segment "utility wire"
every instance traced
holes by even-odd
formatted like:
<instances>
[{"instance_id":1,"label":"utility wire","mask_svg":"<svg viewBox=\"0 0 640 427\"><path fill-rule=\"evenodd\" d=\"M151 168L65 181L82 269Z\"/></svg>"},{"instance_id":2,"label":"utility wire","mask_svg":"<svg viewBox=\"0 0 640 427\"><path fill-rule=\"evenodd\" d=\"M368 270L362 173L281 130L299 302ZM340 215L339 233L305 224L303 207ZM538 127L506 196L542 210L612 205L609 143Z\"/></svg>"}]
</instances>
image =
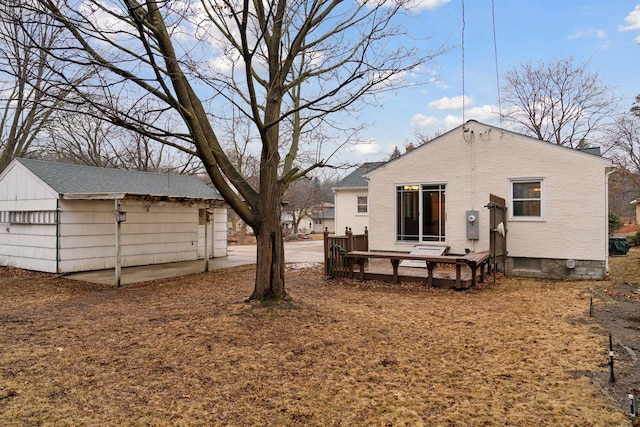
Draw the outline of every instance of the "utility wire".
<instances>
[{"instance_id":1,"label":"utility wire","mask_svg":"<svg viewBox=\"0 0 640 427\"><path fill-rule=\"evenodd\" d=\"M499 77L498 56L497 40L496 31L495 8L494 0L492 0L491 4L492 10L493 37L494 45L494 56L495 64L496 82L497 90L498 106L499 120L501 127L502 125L501 100L500 85Z\"/></svg>"},{"instance_id":2,"label":"utility wire","mask_svg":"<svg viewBox=\"0 0 640 427\"><path fill-rule=\"evenodd\" d=\"M465 120L465 24L465 5L464 0L460 0L462 1L462 30L461 35L462 67L462 120L464 126Z\"/></svg>"}]
</instances>

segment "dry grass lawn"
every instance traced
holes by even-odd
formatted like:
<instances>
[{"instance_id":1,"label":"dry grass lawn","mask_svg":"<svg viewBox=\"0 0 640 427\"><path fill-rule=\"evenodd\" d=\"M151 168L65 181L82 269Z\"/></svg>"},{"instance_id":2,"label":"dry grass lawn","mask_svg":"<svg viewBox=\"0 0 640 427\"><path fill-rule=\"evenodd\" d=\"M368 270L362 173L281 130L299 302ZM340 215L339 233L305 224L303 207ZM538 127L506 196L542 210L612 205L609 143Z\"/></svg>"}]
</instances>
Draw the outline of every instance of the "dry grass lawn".
<instances>
[{"instance_id":1,"label":"dry grass lawn","mask_svg":"<svg viewBox=\"0 0 640 427\"><path fill-rule=\"evenodd\" d=\"M615 406L588 377L606 370L608 340L601 327L588 318L590 292L598 283L500 279L467 292L432 290L416 284L393 286L372 282L324 281L319 270L288 272L288 288L294 302L269 308L242 301L252 292L252 267L239 268L112 289L19 270L3 269L0 280L0 426L453 426L618 426L631 424L620 407Z\"/></svg>"}]
</instances>

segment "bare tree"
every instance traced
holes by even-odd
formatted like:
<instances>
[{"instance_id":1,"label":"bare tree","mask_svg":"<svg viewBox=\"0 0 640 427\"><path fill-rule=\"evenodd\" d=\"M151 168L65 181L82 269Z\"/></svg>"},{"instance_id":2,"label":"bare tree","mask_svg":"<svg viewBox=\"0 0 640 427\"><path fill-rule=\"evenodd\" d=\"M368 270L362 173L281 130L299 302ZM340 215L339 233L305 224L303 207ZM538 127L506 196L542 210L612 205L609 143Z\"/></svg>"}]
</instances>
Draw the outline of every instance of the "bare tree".
<instances>
[{"instance_id":1,"label":"bare tree","mask_svg":"<svg viewBox=\"0 0 640 427\"><path fill-rule=\"evenodd\" d=\"M610 135L612 146L609 154L618 166L615 174L610 178L609 195L610 209L624 219L634 218L633 209L628 203L640 196L640 116L635 114L633 107L629 113L618 118Z\"/></svg>"},{"instance_id":2,"label":"bare tree","mask_svg":"<svg viewBox=\"0 0 640 427\"><path fill-rule=\"evenodd\" d=\"M259 156L254 153L251 146L257 143L257 138L252 134L251 121L246 115L238 114L238 110L232 110L231 116L219 120L219 127L221 135L222 144L229 159L232 164L244 178L254 189L258 187L260 164ZM239 244L244 244L247 233L247 223L231 209L231 213L229 219L233 226L233 230L238 233L237 240Z\"/></svg>"},{"instance_id":3,"label":"bare tree","mask_svg":"<svg viewBox=\"0 0 640 427\"><path fill-rule=\"evenodd\" d=\"M614 147L612 154L618 165L638 177L637 182L637 187L640 188L640 117L631 114L617 118L614 130L612 134L612 138Z\"/></svg>"},{"instance_id":4,"label":"bare tree","mask_svg":"<svg viewBox=\"0 0 640 427\"><path fill-rule=\"evenodd\" d=\"M316 168L325 166L327 159L323 153L312 164L301 166L292 161L299 156L299 145L283 139L281 128L286 121L298 112L318 120L351 107L365 97L403 86L407 74L440 52L419 53L414 41L403 43L404 30L395 23L395 17L404 12L409 1L384 2L367 0L345 4L338 0L284 0L250 1L223 0L195 2L165 2L124 0L121 7L96 0L68 0L61 8L52 0L37 0L43 11L65 28L76 40L75 48L49 49L49 53L83 66L98 70L99 75L87 89L104 90L106 96L87 95L85 100L102 109L103 115L115 123L198 156L212 181L227 202L243 220L253 228L257 238L257 266L255 287L251 299L281 300L285 295L283 238L280 223L283 195L290 184ZM251 119L253 132L260 141L260 172L257 187L252 186L231 162L208 115L206 106L222 110L235 108ZM181 117L183 126L163 128L162 121L142 122L128 112L141 99L155 99L159 117ZM306 88L298 104L288 101L287 95L302 85ZM135 97L118 97L114 103L106 92L113 91L137 93ZM232 66L224 72L212 65L217 58ZM309 67L299 67L300 61L308 61ZM219 53L218 58L208 57L210 52Z\"/></svg>"},{"instance_id":5,"label":"bare tree","mask_svg":"<svg viewBox=\"0 0 640 427\"><path fill-rule=\"evenodd\" d=\"M120 127L89 114L69 114L65 111L56 111L51 115L43 133L48 142L38 150L38 156L53 160L93 166L156 172L189 173L193 174L201 170L201 163L192 161L194 157L152 140L146 136Z\"/></svg>"},{"instance_id":6,"label":"bare tree","mask_svg":"<svg viewBox=\"0 0 640 427\"><path fill-rule=\"evenodd\" d=\"M633 104L630 110L633 115L640 117L640 95L637 95Z\"/></svg>"},{"instance_id":7,"label":"bare tree","mask_svg":"<svg viewBox=\"0 0 640 427\"><path fill-rule=\"evenodd\" d=\"M615 173L609 178L609 210L617 215L625 223L630 223L635 221L635 206L630 204L630 202L640 197L640 180L638 175L622 166L618 166Z\"/></svg>"},{"instance_id":8,"label":"bare tree","mask_svg":"<svg viewBox=\"0 0 640 427\"><path fill-rule=\"evenodd\" d=\"M65 79L55 71L63 65L47 52L51 47L60 45L63 41L63 35L60 29L48 24L53 22L50 18L39 16L26 9L12 7L11 3L2 3L0 9L0 171L4 170L13 158L26 156L35 148L38 138L53 112L67 101L72 91L72 86L87 78L79 73L69 73ZM90 70L82 71L91 74Z\"/></svg>"},{"instance_id":9,"label":"bare tree","mask_svg":"<svg viewBox=\"0 0 640 427\"><path fill-rule=\"evenodd\" d=\"M588 72L589 62L575 65L572 57L538 64L525 63L507 72L505 79L506 83L502 90L502 118L516 127L516 130L533 136L539 139L574 148L583 148L601 140L618 109L617 100L613 90L600 80L598 73Z\"/></svg>"},{"instance_id":10,"label":"bare tree","mask_svg":"<svg viewBox=\"0 0 640 427\"><path fill-rule=\"evenodd\" d=\"M303 179L293 182L288 188L284 198L286 202L282 210L291 218L292 226L290 230L290 234L295 233L300 227L301 220L312 216L314 208L321 204L322 201L321 192L317 184L317 180L307 179Z\"/></svg>"},{"instance_id":11,"label":"bare tree","mask_svg":"<svg viewBox=\"0 0 640 427\"><path fill-rule=\"evenodd\" d=\"M116 150L112 145L122 131L113 125L93 117L77 115L54 114L51 121L46 126L49 142L43 149L42 157L56 161L102 167L116 167L115 154Z\"/></svg>"}]
</instances>

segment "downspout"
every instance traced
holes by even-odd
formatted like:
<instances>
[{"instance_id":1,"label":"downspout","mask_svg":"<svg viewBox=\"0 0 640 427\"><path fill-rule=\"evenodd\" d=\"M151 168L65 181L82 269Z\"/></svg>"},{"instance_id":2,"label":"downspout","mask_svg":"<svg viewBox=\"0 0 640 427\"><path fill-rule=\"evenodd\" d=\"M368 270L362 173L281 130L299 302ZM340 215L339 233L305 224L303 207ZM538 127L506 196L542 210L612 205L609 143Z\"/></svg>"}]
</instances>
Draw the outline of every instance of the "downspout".
<instances>
[{"instance_id":1,"label":"downspout","mask_svg":"<svg viewBox=\"0 0 640 427\"><path fill-rule=\"evenodd\" d=\"M55 251L56 273L59 274L61 273L60 268L60 200L58 197L56 200L56 211L55 215L56 233L56 247Z\"/></svg>"},{"instance_id":2,"label":"downspout","mask_svg":"<svg viewBox=\"0 0 640 427\"><path fill-rule=\"evenodd\" d=\"M118 287L121 285L121 228L121 223L125 221L125 213L120 211L120 199L116 197L114 199L114 211L115 233L115 286Z\"/></svg>"},{"instance_id":3,"label":"downspout","mask_svg":"<svg viewBox=\"0 0 640 427\"><path fill-rule=\"evenodd\" d=\"M605 228L605 275L609 275L609 247L608 243L609 233L609 222L608 218L609 212L609 193L608 188L609 180L609 176L617 170L613 167L605 175L605 216L606 214Z\"/></svg>"},{"instance_id":4,"label":"downspout","mask_svg":"<svg viewBox=\"0 0 640 427\"><path fill-rule=\"evenodd\" d=\"M204 252L205 264L204 271L209 272L210 267L209 263L210 251L210 239L209 235L214 235L214 233L209 233L209 229L211 222L211 217L213 214L213 210L210 203L205 209L205 215L204 238Z\"/></svg>"}]
</instances>

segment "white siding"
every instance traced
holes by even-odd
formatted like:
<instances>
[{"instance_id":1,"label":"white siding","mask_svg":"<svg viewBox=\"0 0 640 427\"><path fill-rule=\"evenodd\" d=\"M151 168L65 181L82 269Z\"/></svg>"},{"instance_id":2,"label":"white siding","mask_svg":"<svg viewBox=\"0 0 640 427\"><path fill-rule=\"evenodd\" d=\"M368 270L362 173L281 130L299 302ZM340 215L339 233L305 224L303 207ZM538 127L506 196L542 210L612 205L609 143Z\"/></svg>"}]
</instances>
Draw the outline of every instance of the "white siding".
<instances>
[{"instance_id":1,"label":"white siding","mask_svg":"<svg viewBox=\"0 0 640 427\"><path fill-rule=\"evenodd\" d=\"M198 206L188 206L176 203L165 202L156 204L142 201L124 200L120 209L126 212L126 221L121 224L121 257L122 266L144 265L197 259L198 225ZM67 272L111 268L115 267L115 244L114 201L102 201L66 200L61 202L60 225L60 272Z\"/></svg>"},{"instance_id":2,"label":"white siding","mask_svg":"<svg viewBox=\"0 0 640 427\"><path fill-rule=\"evenodd\" d=\"M351 228L352 232L356 234L363 234L365 227L369 227L369 214L361 214L357 213L357 196L368 196L368 189L355 189L342 188L334 190L335 220L335 232L339 235L343 235L346 227ZM371 200L369 200L369 211L371 211Z\"/></svg>"},{"instance_id":3,"label":"white siding","mask_svg":"<svg viewBox=\"0 0 640 427\"><path fill-rule=\"evenodd\" d=\"M59 224L36 224L0 223L0 264L44 272L63 273L115 267L115 245L114 200L58 200L58 194L21 164L14 161L0 176L0 212L18 211L32 213L36 211L42 213L33 217L53 221L59 203ZM121 226L121 256L122 266L144 265L198 259L198 206L179 203L124 200L120 208L127 213L126 220ZM212 256L227 256L226 209L217 207L214 214ZM0 219L9 218L9 215L0 215Z\"/></svg>"},{"instance_id":4,"label":"white siding","mask_svg":"<svg viewBox=\"0 0 640 427\"><path fill-rule=\"evenodd\" d=\"M419 184L446 183L446 244L452 253L464 253L465 248L479 251L489 249L489 214L486 208L490 192L510 200L510 180L521 178L544 178L544 217L536 221L524 221L510 218L508 225L508 250L511 257L568 258L592 260L606 259L606 230L607 218L605 194L605 168L607 161L595 156L577 152L472 123L467 134L474 139L466 143L461 127L444 135L371 173L369 189L370 231L370 247L375 250L408 250L416 243L396 243L395 187L399 184ZM479 210L480 240L466 240L466 210Z\"/></svg>"},{"instance_id":5,"label":"white siding","mask_svg":"<svg viewBox=\"0 0 640 427\"><path fill-rule=\"evenodd\" d=\"M0 224L0 265L7 266L11 266L24 269L54 273L56 272L56 224L44 224Z\"/></svg>"},{"instance_id":6,"label":"white siding","mask_svg":"<svg viewBox=\"0 0 640 427\"><path fill-rule=\"evenodd\" d=\"M208 236L210 247L209 255L214 258L227 256L227 208L213 208L213 218L209 225L209 231ZM198 225L198 258L204 258L205 254L204 239L205 225Z\"/></svg>"},{"instance_id":7,"label":"white siding","mask_svg":"<svg viewBox=\"0 0 640 427\"><path fill-rule=\"evenodd\" d=\"M32 173L19 163L15 162L10 165L3 173L0 177L0 211L36 211L55 210L56 206L57 194L52 189L37 178Z\"/></svg>"},{"instance_id":8,"label":"white siding","mask_svg":"<svg viewBox=\"0 0 640 427\"><path fill-rule=\"evenodd\" d=\"M221 207L219 208L214 208L214 216L212 224L214 229L212 242L213 246L212 255L214 257L222 257L227 256L227 230L228 226L227 221L227 207Z\"/></svg>"},{"instance_id":9,"label":"white siding","mask_svg":"<svg viewBox=\"0 0 640 427\"><path fill-rule=\"evenodd\" d=\"M56 273L56 224L12 224L7 222L0 224L0 265L12 266L24 269ZM57 194L53 191L19 163L12 163L3 173L0 177L0 211L19 211L23 212L42 211L55 212L57 204Z\"/></svg>"}]
</instances>

